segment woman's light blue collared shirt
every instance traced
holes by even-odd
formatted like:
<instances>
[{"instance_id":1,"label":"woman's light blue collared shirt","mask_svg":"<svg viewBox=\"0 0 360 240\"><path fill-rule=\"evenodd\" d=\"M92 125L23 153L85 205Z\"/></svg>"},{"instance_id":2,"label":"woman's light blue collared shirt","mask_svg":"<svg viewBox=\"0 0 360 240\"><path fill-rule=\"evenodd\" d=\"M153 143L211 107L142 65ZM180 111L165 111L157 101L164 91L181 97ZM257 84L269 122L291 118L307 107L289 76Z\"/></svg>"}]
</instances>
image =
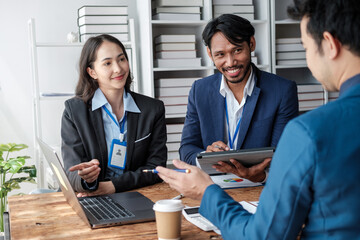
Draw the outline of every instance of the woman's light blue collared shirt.
<instances>
[{"instance_id":1,"label":"woman's light blue collared shirt","mask_svg":"<svg viewBox=\"0 0 360 240\"><path fill-rule=\"evenodd\" d=\"M127 141L127 118L124 118L127 112L139 113L141 112L134 100L130 94L124 90L123 98L124 108L124 112L123 117L119 120L119 126L117 125L113 121L103 108L102 111L102 116L105 134L106 143L107 145L108 155L109 157L111 145L113 139L119 139L120 133L120 127L124 120L124 141ZM95 93L92 99L92 111L94 111L105 106L116 120L116 117L112 110L112 108L102 91L98 88ZM123 173L123 170L108 166L106 174L107 178L115 177Z\"/></svg>"}]
</instances>

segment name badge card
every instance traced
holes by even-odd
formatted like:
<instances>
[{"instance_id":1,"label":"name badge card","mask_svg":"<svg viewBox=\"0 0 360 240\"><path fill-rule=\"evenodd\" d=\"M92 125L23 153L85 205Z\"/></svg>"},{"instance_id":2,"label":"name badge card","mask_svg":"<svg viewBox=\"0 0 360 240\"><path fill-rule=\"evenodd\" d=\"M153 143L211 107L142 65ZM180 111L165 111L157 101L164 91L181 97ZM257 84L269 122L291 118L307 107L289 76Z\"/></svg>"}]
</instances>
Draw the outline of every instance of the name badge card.
<instances>
[{"instance_id":1,"label":"name badge card","mask_svg":"<svg viewBox=\"0 0 360 240\"><path fill-rule=\"evenodd\" d=\"M110 152L108 165L116 168L123 169L125 168L126 160L126 141L121 141L117 139L113 139L111 146Z\"/></svg>"}]
</instances>

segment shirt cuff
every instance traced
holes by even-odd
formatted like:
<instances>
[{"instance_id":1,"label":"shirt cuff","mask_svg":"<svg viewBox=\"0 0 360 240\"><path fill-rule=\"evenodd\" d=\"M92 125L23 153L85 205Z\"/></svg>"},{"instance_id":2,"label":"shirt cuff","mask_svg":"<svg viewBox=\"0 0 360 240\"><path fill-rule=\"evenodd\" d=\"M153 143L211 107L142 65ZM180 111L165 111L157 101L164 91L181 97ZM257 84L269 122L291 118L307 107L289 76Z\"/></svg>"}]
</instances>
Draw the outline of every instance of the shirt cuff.
<instances>
[{"instance_id":1,"label":"shirt cuff","mask_svg":"<svg viewBox=\"0 0 360 240\"><path fill-rule=\"evenodd\" d=\"M259 183L263 184L267 181L269 173L269 169L265 169L264 173L265 171L265 177L263 181Z\"/></svg>"},{"instance_id":2,"label":"shirt cuff","mask_svg":"<svg viewBox=\"0 0 360 240\"><path fill-rule=\"evenodd\" d=\"M91 183L87 183L84 179L81 179L81 183L83 188L86 190L88 190L93 191L97 189L98 185L97 182L98 184L98 180L95 180L95 181Z\"/></svg>"}]
</instances>

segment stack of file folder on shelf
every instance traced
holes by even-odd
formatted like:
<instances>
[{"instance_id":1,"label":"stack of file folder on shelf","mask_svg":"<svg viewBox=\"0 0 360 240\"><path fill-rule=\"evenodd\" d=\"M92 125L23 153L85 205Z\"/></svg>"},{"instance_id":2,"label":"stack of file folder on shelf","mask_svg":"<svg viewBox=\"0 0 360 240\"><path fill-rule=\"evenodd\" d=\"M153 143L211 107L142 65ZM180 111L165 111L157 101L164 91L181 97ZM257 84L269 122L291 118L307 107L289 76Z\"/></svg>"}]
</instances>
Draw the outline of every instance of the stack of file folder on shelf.
<instances>
[{"instance_id":1,"label":"stack of file folder on shelf","mask_svg":"<svg viewBox=\"0 0 360 240\"><path fill-rule=\"evenodd\" d=\"M193 82L200 78L162 78L155 80L155 94L156 98L164 102L165 108L165 112L167 116L176 115L180 115L185 116L187 110L188 96L191 87Z\"/></svg>"},{"instance_id":2,"label":"stack of file folder on shelf","mask_svg":"<svg viewBox=\"0 0 360 240\"><path fill-rule=\"evenodd\" d=\"M223 14L234 14L244 18L252 22L255 18L255 12L253 2L253 0L213 0L213 4L214 18L215 18Z\"/></svg>"},{"instance_id":3,"label":"stack of file folder on shelf","mask_svg":"<svg viewBox=\"0 0 360 240\"><path fill-rule=\"evenodd\" d=\"M253 64L258 65L259 64L258 59L255 53L255 51L254 51L252 52L251 53L251 59L252 63L255 63Z\"/></svg>"},{"instance_id":4,"label":"stack of file folder on shelf","mask_svg":"<svg viewBox=\"0 0 360 240\"><path fill-rule=\"evenodd\" d=\"M306 111L314 109L324 104L324 91L321 84L299 84L297 85L298 91L299 107L299 111Z\"/></svg>"},{"instance_id":5,"label":"stack of file folder on shelf","mask_svg":"<svg viewBox=\"0 0 360 240\"><path fill-rule=\"evenodd\" d=\"M154 39L155 47L155 57L154 66L157 67L170 68L193 67L201 67L201 58L196 58L196 46L195 44L196 40L195 35L159 35Z\"/></svg>"},{"instance_id":6,"label":"stack of file folder on shelf","mask_svg":"<svg viewBox=\"0 0 360 240\"><path fill-rule=\"evenodd\" d=\"M80 38L80 42L84 42L90 37L102 34L108 34L113 36L117 38L121 41L129 41L128 26L128 6L100 6L92 5L90 6L83 6L78 9L78 23Z\"/></svg>"},{"instance_id":7,"label":"stack of file folder on shelf","mask_svg":"<svg viewBox=\"0 0 360 240\"><path fill-rule=\"evenodd\" d=\"M203 5L203 0L180 0L182 1L176 0L155 0L153 3L153 7L152 12L153 16L153 20L179 20L183 21L183 20L187 21L188 20L197 21L201 19L201 8Z\"/></svg>"},{"instance_id":8,"label":"stack of file folder on shelf","mask_svg":"<svg viewBox=\"0 0 360 240\"><path fill-rule=\"evenodd\" d=\"M167 131L167 138L168 156L168 160L179 159L179 151L181 139L182 130L184 125L182 124L168 124L166 125Z\"/></svg>"},{"instance_id":9,"label":"stack of file folder on shelf","mask_svg":"<svg viewBox=\"0 0 360 240\"><path fill-rule=\"evenodd\" d=\"M328 92L328 100L329 102L334 101L339 97L339 92Z\"/></svg>"},{"instance_id":10,"label":"stack of file folder on shelf","mask_svg":"<svg viewBox=\"0 0 360 240\"><path fill-rule=\"evenodd\" d=\"M306 65L306 61L305 50L302 45L301 42L301 38L279 38L277 39L276 40L276 64L279 65L288 65L292 66L297 65Z\"/></svg>"}]
</instances>

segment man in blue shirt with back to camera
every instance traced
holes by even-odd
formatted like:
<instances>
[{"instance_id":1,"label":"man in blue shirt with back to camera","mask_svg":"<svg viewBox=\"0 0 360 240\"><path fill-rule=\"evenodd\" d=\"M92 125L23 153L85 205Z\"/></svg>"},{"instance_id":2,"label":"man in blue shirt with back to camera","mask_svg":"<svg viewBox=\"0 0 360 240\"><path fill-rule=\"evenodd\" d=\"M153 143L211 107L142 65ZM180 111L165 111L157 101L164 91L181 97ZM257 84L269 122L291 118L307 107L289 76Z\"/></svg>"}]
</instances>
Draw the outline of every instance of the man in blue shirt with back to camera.
<instances>
[{"instance_id":1,"label":"man in blue shirt with back to camera","mask_svg":"<svg viewBox=\"0 0 360 240\"><path fill-rule=\"evenodd\" d=\"M298 115L298 107L297 88L295 82L287 80L276 75L259 70L251 61L251 52L255 52L256 42L254 36L255 30L249 21L241 17L230 14L224 14L209 22L205 28L202 35L204 42L207 47L207 52L219 72L208 77L195 81L189 93L187 111L182 135L181 146L179 150L181 160L194 165L197 154L204 151L213 152L234 149L243 149L267 147L276 147L285 126L290 120ZM266 180L267 172L263 170L268 167L271 159L267 159L263 162L248 169L233 159L233 165L222 162L215 168L222 172L232 173L255 182L262 182Z\"/></svg>"},{"instance_id":2,"label":"man in blue shirt with back to camera","mask_svg":"<svg viewBox=\"0 0 360 240\"><path fill-rule=\"evenodd\" d=\"M201 199L200 213L220 229L224 239L295 239L300 232L302 239L360 239L360 190L358 181L360 174L360 33L360 5L358 0L294 0L294 5L288 9L290 15L301 20L300 26L302 43L306 51L307 64L313 75L328 91L341 91L338 99L290 121L283 132L273 158L267 182L261 194L256 214L250 214L219 187L212 182L209 176L199 169L175 159L173 164L178 168L191 170L188 174L180 173L161 167L157 167L160 177L172 187L186 196L196 199Z\"/></svg>"}]
</instances>

